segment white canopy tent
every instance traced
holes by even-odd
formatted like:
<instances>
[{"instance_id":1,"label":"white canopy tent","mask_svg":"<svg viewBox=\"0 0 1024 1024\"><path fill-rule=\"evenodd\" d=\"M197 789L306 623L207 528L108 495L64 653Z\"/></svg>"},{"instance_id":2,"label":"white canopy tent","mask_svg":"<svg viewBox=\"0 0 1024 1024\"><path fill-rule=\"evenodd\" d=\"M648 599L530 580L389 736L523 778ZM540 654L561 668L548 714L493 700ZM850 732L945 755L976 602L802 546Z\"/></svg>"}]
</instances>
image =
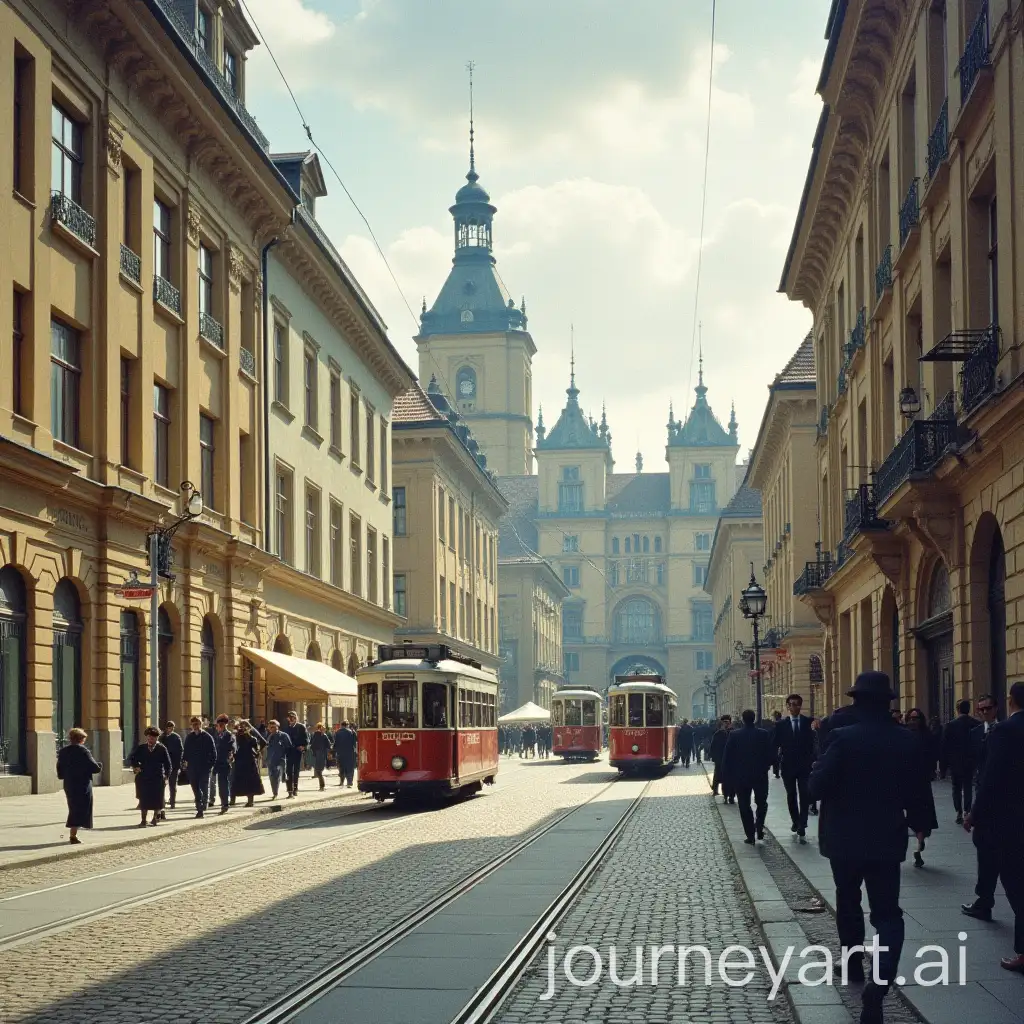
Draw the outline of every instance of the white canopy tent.
<instances>
[{"instance_id":1,"label":"white canopy tent","mask_svg":"<svg viewBox=\"0 0 1024 1024\"><path fill-rule=\"evenodd\" d=\"M520 725L544 723L550 723L550 712L542 708L533 702L527 702L526 704L498 718L498 723L504 725Z\"/></svg>"}]
</instances>

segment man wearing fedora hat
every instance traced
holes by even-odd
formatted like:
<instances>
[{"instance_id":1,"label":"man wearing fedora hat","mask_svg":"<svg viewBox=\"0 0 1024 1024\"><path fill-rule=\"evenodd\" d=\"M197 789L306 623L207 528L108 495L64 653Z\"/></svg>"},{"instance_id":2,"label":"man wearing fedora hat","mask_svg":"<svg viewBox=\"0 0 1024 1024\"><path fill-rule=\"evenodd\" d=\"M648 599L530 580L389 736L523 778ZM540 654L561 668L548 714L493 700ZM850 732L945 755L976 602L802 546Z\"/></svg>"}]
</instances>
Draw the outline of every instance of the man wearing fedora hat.
<instances>
[{"instance_id":1,"label":"man wearing fedora hat","mask_svg":"<svg viewBox=\"0 0 1024 1024\"><path fill-rule=\"evenodd\" d=\"M850 724L834 729L827 748L813 768L809 782L810 798L820 801L819 850L830 862L836 889L836 924L843 950L863 947L865 932L861 900L862 885L867 891L871 922L878 934L878 952L872 980L863 988L861 1024L882 1024L882 1002L896 974L904 938L903 914L899 904L901 863L907 858L908 830L922 834L929 821L930 788L919 771L915 771L918 755L914 738L891 720L888 706L895 697L886 673L871 671L860 674L850 692L856 713L849 718ZM864 963L859 953L849 959L844 980L858 983L864 979Z\"/></svg>"}]
</instances>

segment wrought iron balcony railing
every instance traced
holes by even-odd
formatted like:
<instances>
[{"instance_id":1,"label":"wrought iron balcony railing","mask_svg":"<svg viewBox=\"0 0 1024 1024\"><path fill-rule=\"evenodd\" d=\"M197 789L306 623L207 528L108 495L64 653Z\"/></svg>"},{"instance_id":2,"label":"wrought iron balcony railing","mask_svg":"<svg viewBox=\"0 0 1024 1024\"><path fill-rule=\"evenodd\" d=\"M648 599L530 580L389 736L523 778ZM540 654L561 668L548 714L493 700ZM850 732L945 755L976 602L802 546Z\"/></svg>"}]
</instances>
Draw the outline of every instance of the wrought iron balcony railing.
<instances>
[{"instance_id":1,"label":"wrought iron balcony railing","mask_svg":"<svg viewBox=\"0 0 1024 1024\"><path fill-rule=\"evenodd\" d=\"M899 487L913 477L928 473L936 466L943 454L956 441L957 425L954 419L939 419L914 420L876 472L874 480L874 494L876 507L885 503Z\"/></svg>"},{"instance_id":2,"label":"wrought iron balcony railing","mask_svg":"<svg viewBox=\"0 0 1024 1024\"><path fill-rule=\"evenodd\" d=\"M213 317L209 313L201 312L199 319L199 332L201 337L222 349L224 348L223 326Z\"/></svg>"},{"instance_id":3,"label":"wrought iron balcony railing","mask_svg":"<svg viewBox=\"0 0 1024 1024\"><path fill-rule=\"evenodd\" d=\"M96 247L96 224L94 218L81 207L67 196L60 192L54 191L51 197L51 217L54 222L59 224L92 249Z\"/></svg>"},{"instance_id":4,"label":"wrought iron balcony railing","mask_svg":"<svg viewBox=\"0 0 1024 1024\"><path fill-rule=\"evenodd\" d=\"M180 317L181 313L181 302L180 291L169 281L158 275L154 275L154 300Z\"/></svg>"},{"instance_id":5,"label":"wrought iron balcony railing","mask_svg":"<svg viewBox=\"0 0 1024 1024\"><path fill-rule=\"evenodd\" d=\"M988 4L984 3L971 29L957 67L960 80L960 96L961 108L965 104L971 93L981 70L991 65Z\"/></svg>"},{"instance_id":6,"label":"wrought iron balcony railing","mask_svg":"<svg viewBox=\"0 0 1024 1024\"><path fill-rule=\"evenodd\" d=\"M873 487L871 483L862 483L847 495L844 512L844 539L849 539L859 532L869 529L884 529L888 527L888 522L878 517Z\"/></svg>"},{"instance_id":7,"label":"wrought iron balcony railing","mask_svg":"<svg viewBox=\"0 0 1024 1024\"><path fill-rule=\"evenodd\" d=\"M847 370L848 370L847 361L845 360L841 366L837 378L837 396L842 396L846 394L849 385Z\"/></svg>"},{"instance_id":8,"label":"wrought iron balcony railing","mask_svg":"<svg viewBox=\"0 0 1024 1024\"><path fill-rule=\"evenodd\" d=\"M254 379L257 377L256 368L256 361L254 353L244 347L239 349L239 362L241 370Z\"/></svg>"},{"instance_id":9,"label":"wrought iron balcony railing","mask_svg":"<svg viewBox=\"0 0 1024 1024\"><path fill-rule=\"evenodd\" d=\"M960 396L961 406L965 415L972 411L994 392L996 383L996 374L999 358L999 327L992 325L983 331L973 333L978 335L973 350L964 361L960 374Z\"/></svg>"},{"instance_id":10,"label":"wrought iron balcony railing","mask_svg":"<svg viewBox=\"0 0 1024 1024\"><path fill-rule=\"evenodd\" d=\"M853 328L850 334L850 345L853 352L864 347L866 343L867 331L867 311L866 307L861 307L859 311Z\"/></svg>"},{"instance_id":11,"label":"wrought iron balcony railing","mask_svg":"<svg viewBox=\"0 0 1024 1024\"><path fill-rule=\"evenodd\" d=\"M835 567L836 571L853 556L854 552L848 541L842 539L837 546L837 557Z\"/></svg>"},{"instance_id":12,"label":"wrought iron balcony railing","mask_svg":"<svg viewBox=\"0 0 1024 1024\"><path fill-rule=\"evenodd\" d=\"M913 230L918 226L920 218L919 189L919 179L915 177L911 182L899 212L900 246L905 245Z\"/></svg>"},{"instance_id":13,"label":"wrought iron balcony railing","mask_svg":"<svg viewBox=\"0 0 1024 1024\"><path fill-rule=\"evenodd\" d=\"M822 589L825 583L834 571L834 564L830 555L826 555L822 560L806 562L804 570L796 580L793 589L794 596L799 596L814 590Z\"/></svg>"},{"instance_id":14,"label":"wrought iron balcony railing","mask_svg":"<svg viewBox=\"0 0 1024 1024\"><path fill-rule=\"evenodd\" d=\"M875 272L875 293L876 301L880 299L885 291L892 288L893 280L892 255L892 247L891 242L884 250Z\"/></svg>"},{"instance_id":15,"label":"wrought iron balcony railing","mask_svg":"<svg viewBox=\"0 0 1024 1024\"><path fill-rule=\"evenodd\" d=\"M817 435L819 438L827 435L830 412L829 405L824 405L821 410L817 430Z\"/></svg>"},{"instance_id":16,"label":"wrought iron balcony railing","mask_svg":"<svg viewBox=\"0 0 1024 1024\"><path fill-rule=\"evenodd\" d=\"M948 157L948 136L949 132L948 117L948 97L943 103L936 121L928 140L928 173L929 179L934 178L938 170Z\"/></svg>"},{"instance_id":17,"label":"wrought iron balcony railing","mask_svg":"<svg viewBox=\"0 0 1024 1024\"><path fill-rule=\"evenodd\" d=\"M120 245L120 273L128 279L139 285L141 282L141 261L140 257L124 244Z\"/></svg>"}]
</instances>

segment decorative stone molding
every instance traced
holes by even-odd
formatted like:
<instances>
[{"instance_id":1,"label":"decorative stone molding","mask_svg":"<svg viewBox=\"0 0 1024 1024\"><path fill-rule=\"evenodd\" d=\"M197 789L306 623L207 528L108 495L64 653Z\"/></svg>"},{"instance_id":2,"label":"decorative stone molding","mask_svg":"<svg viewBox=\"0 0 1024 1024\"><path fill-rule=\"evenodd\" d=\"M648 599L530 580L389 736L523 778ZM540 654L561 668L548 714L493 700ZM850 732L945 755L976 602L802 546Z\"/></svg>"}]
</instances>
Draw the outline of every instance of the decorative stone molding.
<instances>
[{"instance_id":1,"label":"decorative stone molding","mask_svg":"<svg viewBox=\"0 0 1024 1024\"><path fill-rule=\"evenodd\" d=\"M116 174L120 172L122 164L122 151L125 129L114 117L108 115L106 122L106 128L105 143L108 169Z\"/></svg>"},{"instance_id":2,"label":"decorative stone molding","mask_svg":"<svg viewBox=\"0 0 1024 1024\"><path fill-rule=\"evenodd\" d=\"M198 247L200 243L200 233L202 220L200 208L194 201L189 199L187 209L187 235L188 243L194 247Z\"/></svg>"},{"instance_id":3,"label":"decorative stone molding","mask_svg":"<svg viewBox=\"0 0 1024 1024\"><path fill-rule=\"evenodd\" d=\"M242 251L236 246L232 244L228 250L228 277L231 290L236 293L240 292L242 282L248 268L248 264Z\"/></svg>"}]
</instances>

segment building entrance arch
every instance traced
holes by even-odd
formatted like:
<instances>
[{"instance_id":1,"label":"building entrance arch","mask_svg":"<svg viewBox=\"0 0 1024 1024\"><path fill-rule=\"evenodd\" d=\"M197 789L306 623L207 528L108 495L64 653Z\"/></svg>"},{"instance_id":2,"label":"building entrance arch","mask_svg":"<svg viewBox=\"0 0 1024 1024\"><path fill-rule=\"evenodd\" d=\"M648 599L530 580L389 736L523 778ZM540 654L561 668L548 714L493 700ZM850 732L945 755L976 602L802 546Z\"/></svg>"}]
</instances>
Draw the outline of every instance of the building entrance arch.
<instances>
[{"instance_id":1,"label":"building entrance arch","mask_svg":"<svg viewBox=\"0 0 1024 1024\"><path fill-rule=\"evenodd\" d=\"M616 676L629 675L656 674L667 678L667 674L663 665L656 659L648 655L638 653L627 655L619 659L611 668L608 681L609 685L614 684Z\"/></svg>"}]
</instances>

